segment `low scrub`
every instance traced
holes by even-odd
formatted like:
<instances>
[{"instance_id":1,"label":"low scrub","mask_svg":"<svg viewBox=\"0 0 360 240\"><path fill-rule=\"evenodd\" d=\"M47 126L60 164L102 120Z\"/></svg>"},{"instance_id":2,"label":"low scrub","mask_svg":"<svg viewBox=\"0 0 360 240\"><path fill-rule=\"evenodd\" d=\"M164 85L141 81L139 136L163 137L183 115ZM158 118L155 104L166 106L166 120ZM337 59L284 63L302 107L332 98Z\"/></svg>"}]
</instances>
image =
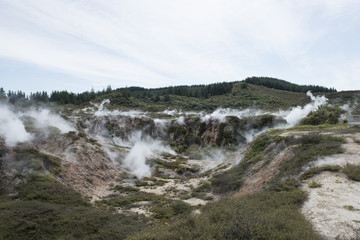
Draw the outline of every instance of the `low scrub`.
<instances>
[{"instance_id":1,"label":"low scrub","mask_svg":"<svg viewBox=\"0 0 360 240\"><path fill-rule=\"evenodd\" d=\"M244 175L249 166L253 163L260 161L264 156L264 149L274 140L265 134L256 138L251 144L250 149L247 153L242 162L228 171L216 175L210 180L213 188L213 192L220 194L225 194L233 191L241 187L243 180Z\"/></svg>"},{"instance_id":2,"label":"low scrub","mask_svg":"<svg viewBox=\"0 0 360 240\"><path fill-rule=\"evenodd\" d=\"M349 178L355 181L360 181L360 166L358 165L351 164L347 164L344 168L343 171Z\"/></svg>"},{"instance_id":3,"label":"low scrub","mask_svg":"<svg viewBox=\"0 0 360 240\"><path fill-rule=\"evenodd\" d=\"M310 181L312 182L308 183L308 186L311 188L318 188L322 187L322 184L315 181Z\"/></svg>"},{"instance_id":4,"label":"low scrub","mask_svg":"<svg viewBox=\"0 0 360 240\"><path fill-rule=\"evenodd\" d=\"M278 178L292 176L296 176L301 170L305 166L316 159L321 156L326 156L344 152L341 146L346 141L342 138L330 136L326 136L318 134L310 134L297 139L290 140L287 144L290 145L298 145L294 153L295 156L289 161L285 162L281 167L279 173Z\"/></svg>"},{"instance_id":5,"label":"low scrub","mask_svg":"<svg viewBox=\"0 0 360 240\"><path fill-rule=\"evenodd\" d=\"M296 146L294 149L294 157L290 160L285 162L280 166L279 173L274 179L271 187L273 188L279 186L280 182L291 177L298 175L302 168L319 157L343 152L341 145L346 142L343 138L313 134L306 135L296 138L282 137L273 133L271 134L264 134L256 138L251 144L249 150L246 154L242 162L228 171L215 175L211 180L214 193L223 194L229 193L240 188L243 183L245 174L246 174L249 167L258 162L264 160L267 162L271 161L279 150L277 145L281 144L283 147L279 149L282 149L289 146Z\"/></svg>"},{"instance_id":6,"label":"low scrub","mask_svg":"<svg viewBox=\"0 0 360 240\"><path fill-rule=\"evenodd\" d=\"M103 200L98 201L96 202L97 206L102 207L108 207L106 206L115 207L119 207L123 209L128 209L139 206L138 203L141 202L146 202L150 203L147 206L148 210L153 213L153 217L156 219L168 219L181 214L188 212L192 209L190 205L182 201L178 200L172 200L164 197L164 196L151 193L147 193L139 191L137 192L132 192L126 195L115 195Z\"/></svg>"},{"instance_id":7,"label":"low scrub","mask_svg":"<svg viewBox=\"0 0 360 240\"><path fill-rule=\"evenodd\" d=\"M136 232L144 229L147 225L147 221L144 217L138 216L127 216L111 212L104 209L94 207L89 204L75 191L55 181L50 181L46 178L33 178L26 184L19 188L19 194L12 197L2 194L0 197L0 239L7 239L11 240L24 239L124 239Z\"/></svg>"},{"instance_id":8,"label":"low scrub","mask_svg":"<svg viewBox=\"0 0 360 240\"><path fill-rule=\"evenodd\" d=\"M305 180L310 178L321 172L326 171L334 172L338 172L342 170L343 168L341 166L337 165L326 165L328 166L316 167L312 168L306 171L301 177L302 180Z\"/></svg>"},{"instance_id":9,"label":"low scrub","mask_svg":"<svg viewBox=\"0 0 360 240\"><path fill-rule=\"evenodd\" d=\"M306 193L298 190L294 191L282 192L269 191L254 195L237 198L225 198L213 203L208 204L202 209L202 213L196 216L190 215L181 219L177 220L170 225L158 224L152 228L128 238L133 240L140 239L204 239L208 240L215 239L320 239L312 229L311 225L307 222L299 210L299 206L306 200Z\"/></svg>"},{"instance_id":10,"label":"low scrub","mask_svg":"<svg viewBox=\"0 0 360 240\"><path fill-rule=\"evenodd\" d=\"M301 124L304 125L312 125L331 124L336 124L339 122L340 116L345 112L338 107L334 107L326 105L321 105L323 106L319 106L317 110L309 113L308 116L303 119L302 118Z\"/></svg>"}]
</instances>

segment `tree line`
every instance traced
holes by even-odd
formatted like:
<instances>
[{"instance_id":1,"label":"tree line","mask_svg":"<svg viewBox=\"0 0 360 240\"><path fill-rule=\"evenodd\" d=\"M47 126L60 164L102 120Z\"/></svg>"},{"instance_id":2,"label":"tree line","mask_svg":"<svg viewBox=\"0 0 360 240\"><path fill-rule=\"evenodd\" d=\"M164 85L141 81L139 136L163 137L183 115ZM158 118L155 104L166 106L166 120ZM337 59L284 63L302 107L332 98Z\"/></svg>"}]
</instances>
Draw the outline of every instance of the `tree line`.
<instances>
[{"instance_id":1,"label":"tree line","mask_svg":"<svg viewBox=\"0 0 360 240\"><path fill-rule=\"evenodd\" d=\"M45 91L31 93L27 96L23 91L9 91L6 93L3 88L0 88L0 100L7 98L10 103L24 102L28 101L48 103L49 102L54 102L61 105L64 104L73 104L78 105L92 101L98 98L108 98L115 104L130 104L135 99L157 102L162 101L167 102L171 101L170 95L174 95L197 98L208 98L212 96L224 95L232 92L233 85L239 81L232 82L223 82L204 85L193 85L189 86L185 85L149 89L141 87L126 87L113 90L110 85L107 88L97 92L93 90L80 93L73 93L65 90L61 91L53 91L49 94ZM281 90L296 92L305 92L309 91L316 92L336 92L336 89L312 85L299 85L275 78L265 77L251 77L245 79L243 85L251 84L258 85Z\"/></svg>"},{"instance_id":2,"label":"tree line","mask_svg":"<svg viewBox=\"0 0 360 240\"><path fill-rule=\"evenodd\" d=\"M286 91L299 92L305 92L303 93L310 91L314 93L317 92L336 92L338 91L334 88L327 88L322 86L314 85L299 85L288 82L287 81L274 78L266 77L250 77L245 79L245 82L251 84L263 86L270 88L272 88Z\"/></svg>"}]
</instances>

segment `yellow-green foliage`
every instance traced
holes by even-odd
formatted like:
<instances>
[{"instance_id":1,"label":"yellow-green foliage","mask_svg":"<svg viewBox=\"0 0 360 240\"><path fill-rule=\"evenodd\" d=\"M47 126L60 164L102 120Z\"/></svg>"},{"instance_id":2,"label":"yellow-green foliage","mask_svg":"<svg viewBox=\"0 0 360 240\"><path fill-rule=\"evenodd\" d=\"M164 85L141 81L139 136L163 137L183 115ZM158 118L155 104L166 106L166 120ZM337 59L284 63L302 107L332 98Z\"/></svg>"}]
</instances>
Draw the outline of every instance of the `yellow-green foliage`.
<instances>
[{"instance_id":1,"label":"yellow-green foliage","mask_svg":"<svg viewBox=\"0 0 360 240\"><path fill-rule=\"evenodd\" d=\"M312 168L308 170L304 173L302 174L301 179L305 180L310 178L321 172L326 171L337 172L342 170L342 167L337 165L326 165L328 166L316 167Z\"/></svg>"},{"instance_id":2,"label":"yellow-green foliage","mask_svg":"<svg viewBox=\"0 0 360 240\"><path fill-rule=\"evenodd\" d=\"M103 206L120 207L124 209L129 209L133 207L136 207L138 202L143 202L145 201L150 203L147 206L150 212L152 212L155 219L167 219L183 213L191 211L191 206L184 202L177 200L173 200L169 199L164 196L148 193L137 191L136 192L132 191L125 195L113 195L105 199L96 202L97 206Z\"/></svg>"},{"instance_id":3,"label":"yellow-green foliage","mask_svg":"<svg viewBox=\"0 0 360 240\"><path fill-rule=\"evenodd\" d=\"M337 124L341 115L341 114L345 112L338 107L334 107L326 105L321 105L323 106L319 106L317 110L309 113L308 116L303 119L302 118L301 124L304 125L311 125L332 124Z\"/></svg>"},{"instance_id":4,"label":"yellow-green foliage","mask_svg":"<svg viewBox=\"0 0 360 240\"><path fill-rule=\"evenodd\" d=\"M290 160L282 164L279 170L279 173L274 180L274 184L284 178L293 176L299 173L302 167L303 167L310 162L315 160L320 156L324 156L342 152L343 150L340 146L346 141L341 138L316 134L304 135L299 138L294 138L284 137L273 134L263 134L255 139L251 144L249 150L240 164L225 172L214 176L211 180L214 193L221 193L221 194L230 192L240 188L244 180L243 178L249 166L266 158L273 157L274 154L267 155L272 152L272 148L267 149L270 144L275 143L281 143L285 146L298 145L294 150L294 157Z\"/></svg>"},{"instance_id":5,"label":"yellow-green foliage","mask_svg":"<svg viewBox=\"0 0 360 240\"><path fill-rule=\"evenodd\" d=\"M15 148L14 151L15 153L10 159L15 162L22 163L23 168L25 168L32 171L43 172L48 171L52 174L59 176L60 175L62 170L61 167L61 160L53 156L41 153L37 150L33 148Z\"/></svg>"},{"instance_id":6,"label":"yellow-green foliage","mask_svg":"<svg viewBox=\"0 0 360 240\"><path fill-rule=\"evenodd\" d=\"M237 189L242 185L243 179L242 179L248 167L252 164L262 160L265 153L264 151L267 146L275 140L267 134L263 134L255 139L251 144L249 150L245 156L243 161L238 165L227 171L216 175L210 180L214 191L216 193L222 194L227 193L233 191Z\"/></svg>"},{"instance_id":7,"label":"yellow-green foliage","mask_svg":"<svg viewBox=\"0 0 360 240\"><path fill-rule=\"evenodd\" d=\"M356 181L360 181L360 166L358 165L351 164L347 164L344 168L343 171L349 178Z\"/></svg>"},{"instance_id":8,"label":"yellow-green foliage","mask_svg":"<svg viewBox=\"0 0 360 240\"><path fill-rule=\"evenodd\" d=\"M189 215L181 219L174 221L170 225L158 224L152 228L129 238L133 240L142 239L156 239L160 240L175 239L202 239L206 240L217 239L297 239L321 239L314 232L311 226L299 211L299 207L306 198L306 193L296 190L289 192L275 192L271 191L239 198L225 198L213 203L210 203L203 208L201 215Z\"/></svg>"},{"instance_id":9,"label":"yellow-green foliage","mask_svg":"<svg viewBox=\"0 0 360 240\"><path fill-rule=\"evenodd\" d=\"M81 195L70 188L64 186L58 182L43 178L32 178L29 182L18 189L19 193L10 197L5 194L0 194L0 239L16 240L21 239L123 239L146 227L147 222L145 218L140 216L127 216L120 214L115 214L104 209L93 207L80 196Z\"/></svg>"},{"instance_id":10,"label":"yellow-green foliage","mask_svg":"<svg viewBox=\"0 0 360 240\"><path fill-rule=\"evenodd\" d=\"M322 184L315 181L310 181L312 182L308 183L308 186L311 188L318 188L322 187Z\"/></svg>"}]
</instances>

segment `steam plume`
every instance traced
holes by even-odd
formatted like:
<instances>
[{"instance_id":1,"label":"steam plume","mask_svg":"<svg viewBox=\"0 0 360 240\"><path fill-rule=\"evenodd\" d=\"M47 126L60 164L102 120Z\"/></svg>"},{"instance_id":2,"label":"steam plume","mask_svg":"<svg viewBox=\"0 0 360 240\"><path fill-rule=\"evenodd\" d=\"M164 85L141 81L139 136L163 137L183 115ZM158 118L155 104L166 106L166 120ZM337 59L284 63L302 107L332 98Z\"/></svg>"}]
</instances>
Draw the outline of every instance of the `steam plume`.
<instances>
[{"instance_id":1,"label":"steam plume","mask_svg":"<svg viewBox=\"0 0 360 240\"><path fill-rule=\"evenodd\" d=\"M20 143L28 141L32 139L32 135L30 133L26 132L25 127L23 123L16 114L12 111L11 111L7 105L0 105L0 136L5 139L5 144L10 147L14 146L18 143Z\"/></svg>"}]
</instances>

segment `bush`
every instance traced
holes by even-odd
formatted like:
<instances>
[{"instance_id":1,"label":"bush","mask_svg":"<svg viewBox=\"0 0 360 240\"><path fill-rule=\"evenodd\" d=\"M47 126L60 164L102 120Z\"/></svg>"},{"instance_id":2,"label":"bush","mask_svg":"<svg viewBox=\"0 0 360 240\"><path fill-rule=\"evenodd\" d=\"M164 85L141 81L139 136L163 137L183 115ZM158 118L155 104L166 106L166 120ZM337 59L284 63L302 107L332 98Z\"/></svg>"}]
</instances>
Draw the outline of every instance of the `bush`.
<instances>
[{"instance_id":1,"label":"bush","mask_svg":"<svg viewBox=\"0 0 360 240\"><path fill-rule=\"evenodd\" d=\"M71 189L64 186L57 182L50 182L45 178L32 179L25 185L19 188L19 194L15 196L16 200L9 198L4 195L0 196L0 239L7 239L11 240L24 239L124 239L138 231L145 228L147 222L145 218L140 216L127 216L120 214L115 214L106 210L93 207L82 199L78 193Z\"/></svg>"},{"instance_id":2,"label":"bush","mask_svg":"<svg viewBox=\"0 0 360 240\"><path fill-rule=\"evenodd\" d=\"M321 172L326 171L337 172L342 170L342 167L337 165L327 165L329 166L325 166L312 168L306 171L301 177L302 180L305 180L310 178Z\"/></svg>"},{"instance_id":3,"label":"bush","mask_svg":"<svg viewBox=\"0 0 360 240\"><path fill-rule=\"evenodd\" d=\"M355 181L360 181L360 166L358 165L351 164L347 164L344 168L343 171L349 178Z\"/></svg>"},{"instance_id":4,"label":"bush","mask_svg":"<svg viewBox=\"0 0 360 240\"><path fill-rule=\"evenodd\" d=\"M319 183L315 181L311 181L313 182L308 183L308 186L311 188L317 188L322 187L322 184Z\"/></svg>"},{"instance_id":5,"label":"bush","mask_svg":"<svg viewBox=\"0 0 360 240\"><path fill-rule=\"evenodd\" d=\"M301 124L304 125L311 125L332 124L337 124L341 115L344 111L337 107L333 107L326 105L321 105L323 106L319 106L317 110L309 113L308 116L303 119L302 118Z\"/></svg>"},{"instance_id":6,"label":"bush","mask_svg":"<svg viewBox=\"0 0 360 240\"><path fill-rule=\"evenodd\" d=\"M89 203L85 201L79 193L70 188L63 185L56 180L48 179L45 177L41 177L32 177L26 184L19 187L18 190L18 197L22 200L36 200L41 202L58 204L62 204L70 206L89 206Z\"/></svg>"},{"instance_id":7,"label":"bush","mask_svg":"<svg viewBox=\"0 0 360 240\"><path fill-rule=\"evenodd\" d=\"M186 218L178 219L170 225L158 224L151 229L146 230L140 234L136 234L130 238L134 240L139 239L200 239L208 240L215 239L313 239L321 239L314 232L311 226L305 219L299 210L299 206L303 203L306 198L306 193L298 190L287 192L277 192L269 191L254 195L237 198L234 197L222 199L216 202L210 203L204 207L202 213L197 216L188 215Z\"/></svg>"}]
</instances>

